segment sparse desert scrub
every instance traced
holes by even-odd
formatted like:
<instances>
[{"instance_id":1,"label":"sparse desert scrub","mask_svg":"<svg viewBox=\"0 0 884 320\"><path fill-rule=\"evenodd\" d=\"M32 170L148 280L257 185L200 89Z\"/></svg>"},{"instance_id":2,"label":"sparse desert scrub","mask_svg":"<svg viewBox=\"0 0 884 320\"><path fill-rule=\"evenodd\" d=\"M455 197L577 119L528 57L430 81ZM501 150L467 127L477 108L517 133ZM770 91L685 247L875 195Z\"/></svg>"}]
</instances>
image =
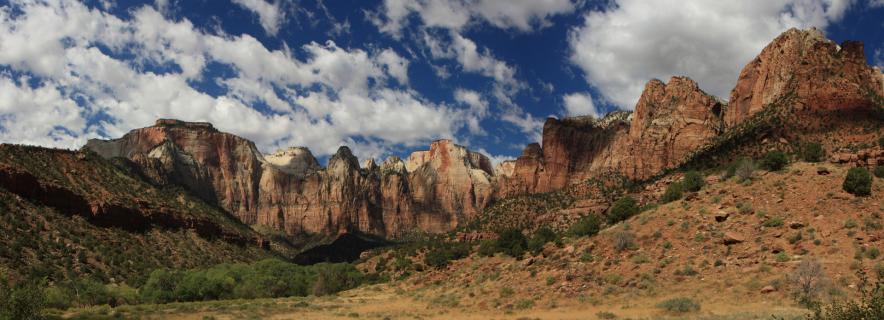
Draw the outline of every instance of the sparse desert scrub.
<instances>
[{"instance_id":1,"label":"sparse desert scrub","mask_svg":"<svg viewBox=\"0 0 884 320\"><path fill-rule=\"evenodd\" d=\"M864 168L857 167L849 169L842 186L844 191L859 196L867 196L871 194L872 179L870 173Z\"/></svg>"},{"instance_id":2,"label":"sparse desert scrub","mask_svg":"<svg viewBox=\"0 0 884 320\"><path fill-rule=\"evenodd\" d=\"M683 313L694 312L699 311L701 307L700 304L689 298L674 298L663 301L657 305L657 307L669 312L676 313Z\"/></svg>"}]
</instances>

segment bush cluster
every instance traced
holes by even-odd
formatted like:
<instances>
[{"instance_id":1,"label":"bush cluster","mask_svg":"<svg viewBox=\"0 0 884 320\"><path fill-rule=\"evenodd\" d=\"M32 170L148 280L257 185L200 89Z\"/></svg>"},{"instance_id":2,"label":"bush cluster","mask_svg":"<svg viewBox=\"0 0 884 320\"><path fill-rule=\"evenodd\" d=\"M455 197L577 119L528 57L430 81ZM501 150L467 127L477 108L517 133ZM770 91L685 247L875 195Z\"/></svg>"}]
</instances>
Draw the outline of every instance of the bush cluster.
<instances>
[{"instance_id":1,"label":"bush cluster","mask_svg":"<svg viewBox=\"0 0 884 320\"><path fill-rule=\"evenodd\" d=\"M503 231L498 232L498 239L494 240L487 240L480 243L479 254L485 256L490 256L500 252L516 258L520 258L528 247L528 240L520 229L508 229ZM544 230L545 235L535 236L539 243L540 239L548 236ZM538 247L542 247L541 243Z\"/></svg>"},{"instance_id":2,"label":"bush cluster","mask_svg":"<svg viewBox=\"0 0 884 320\"><path fill-rule=\"evenodd\" d=\"M0 320L33 320L44 319L42 311L45 305L45 299L44 294L39 283L22 283L14 286L7 283L5 279L0 279Z\"/></svg>"},{"instance_id":3,"label":"bush cluster","mask_svg":"<svg viewBox=\"0 0 884 320\"><path fill-rule=\"evenodd\" d=\"M334 264L324 263L308 266L301 266L273 259L268 259L250 264L222 264L210 268L181 271L165 269L159 269L152 272L144 286L140 288L139 293L143 302L154 303L164 303L178 301L193 301L227 299L244 299L304 296L311 294L324 295L356 287L363 282L365 276L351 264Z\"/></svg>"},{"instance_id":4,"label":"bush cluster","mask_svg":"<svg viewBox=\"0 0 884 320\"><path fill-rule=\"evenodd\" d=\"M629 196L626 196L621 198L614 202L611 208L608 213L607 218L608 225L612 225L625 220L639 213L640 209L637 201L633 198Z\"/></svg>"},{"instance_id":5,"label":"bush cluster","mask_svg":"<svg viewBox=\"0 0 884 320\"><path fill-rule=\"evenodd\" d=\"M550 228L546 226L542 226L536 230L532 236L527 243L527 249L535 253L540 252L543 248L543 246L550 242L557 241L559 236Z\"/></svg>"},{"instance_id":6,"label":"bush cluster","mask_svg":"<svg viewBox=\"0 0 884 320\"><path fill-rule=\"evenodd\" d=\"M442 268L448 265L450 261L464 258L468 256L470 252L470 248L468 244L462 243L445 243L430 249L425 256L424 261L428 266L436 268Z\"/></svg>"},{"instance_id":7,"label":"bush cluster","mask_svg":"<svg viewBox=\"0 0 884 320\"><path fill-rule=\"evenodd\" d=\"M842 186L846 192L859 196L867 196L871 194L872 176L865 168L856 167L849 170L846 176Z\"/></svg>"},{"instance_id":8,"label":"bush cluster","mask_svg":"<svg viewBox=\"0 0 884 320\"><path fill-rule=\"evenodd\" d=\"M589 215L581 217L578 221L569 228L568 233L569 235L577 237L589 236L593 236L597 234L601 229L601 220L597 215L593 214L589 214Z\"/></svg>"},{"instance_id":9,"label":"bush cluster","mask_svg":"<svg viewBox=\"0 0 884 320\"><path fill-rule=\"evenodd\" d=\"M766 152L762 158L760 162L761 167L766 170L771 171L778 171L784 168L788 163L788 156L784 152L777 150Z\"/></svg>"},{"instance_id":10,"label":"bush cluster","mask_svg":"<svg viewBox=\"0 0 884 320\"><path fill-rule=\"evenodd\" d=\"M684 185L680 182L673 182L668 185L664 193L660 199L660 203L664 203L663 204L671 202L676 201L682 198L684 189Z\"/></svg>"},{"instance_id":11,"label":"bush cluster","mask_svg":"<svg viewBox=\"0 0 884 320\"><path fill-rule=\"evenodd\" d=\"M875 171L874 169L874 174L876 177L884 179L884 166L876 166Z\"/></svg>"},{"instance_id":12,"label":"bush cluster","mask_svg":"<svg viewBox=\"0 0 884 320\"><path fill-rule=\"evenodd\" d=\"M689 298L675 298L666 300L658 304L658 307L667 311L677 313L695 312L700 310L700 304Z\"/></svg>"},{"instance_id":13,"label":"bush cluster","mask_svg":"<svg viewBox=\"0 0 884 320\"><path fill-rule=\"evenodd\" d=\"M682 181L683 186L685 191L692 192L696 192L700 191L705 184L705 180L701 174L695 171L688 171L685 175Z\"/></svg>"},{"instance_id":14,"label":"bush cluster","mask_svg":"<svg viewBox=\"0 0 884 320\"><path fill-rule=\"evenodd\" d=\"M822 161L825 157L825 151L820 143L816 142L807 142L802 145L801 150L801 157L804 161L813 163Z\"/></svg>"}]
</instances>

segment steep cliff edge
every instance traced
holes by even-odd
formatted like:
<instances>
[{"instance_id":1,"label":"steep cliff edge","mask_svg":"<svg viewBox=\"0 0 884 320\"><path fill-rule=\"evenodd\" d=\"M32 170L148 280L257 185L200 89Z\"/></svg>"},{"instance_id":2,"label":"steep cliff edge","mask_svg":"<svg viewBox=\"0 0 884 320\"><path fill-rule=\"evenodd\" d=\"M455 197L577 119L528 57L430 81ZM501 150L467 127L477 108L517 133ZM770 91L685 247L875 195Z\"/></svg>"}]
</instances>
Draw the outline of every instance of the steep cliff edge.
<instances>
[{"instance_id":1,"label":"steep cliff edge","mask_svg":"<svg viewBox=\"0 0 884 320\"><path fill-rule=\"evenodd\" d=\"M736 154L752 156L771 148L797 152L801 141L819 141L832 153L851 144L873 141L879 132L884 98L884 77L879 69L867 65L861 42L847 41L839 46L814 29L804 30L791 29L779 36L744 68L732 92L729 105L703 92L693 80L685 77L673 77L667 84L655 79L648 82L632 113L614 113L597 120L585 117L548 119L543 129L542 145L530 144L518 159L500 166L506 169L498 180L498 189L501 196L559 190L572 183L603 174L614 173L636 180L644 180L689 162L693 164L727 158Z\"/></svg>"},{"instance_id":2,"label":"steep cliff edge","mask_svg":"<svg viewBox=\"0 0 884 320\"><path fill-rule=\"evenodd\" d=\"M548 119L543 128L543 146L535 144L528 145L522 155L514 162L511 174L499 179L499 188L501 195L511 195L523 193L547 192L561 189L570 183L609 173L616 173L631 179L642 180L659 174L662 170L678 166L683 158L721 132L721 118L722 104L714 97L703 92L693 80L685 77L673 77L667 84L655 79L648 82L633 113L613 112L600 119L581 117L558 119Z\"/></svg>"},{"instance_id":3,"label":"steep cliff edge","mask_svg":"<svg viewBox=\"0 0 884 320\"><path fill-rule=\"evenodd\" d=\"M267 226L290 234L319 234L334 235L352 232L391 237L412 231L444 232L452 229L484 208L494 193L492 181L493 169L487 157L446 140L432 142L429 150L416 152L406 162L396 158L387 159L380 167L370 160L364 169L347 147L341 147L325 168L321 167L308 149L297 147L266 155L260 154L252 142L234 135L217 131L209 124L160 119L155 126L134 130L117 140L90 140L85 147L106 158L125 158L131 161L142 175L158 185L174 184L182 186L206 201L226 209L246 224Z\"/></svg>"},{"instance_id":4,"label":"steep cliff edge","mask_svg":"<svg viewBox=\"0 0 884 320\"><path fill-rule=\"evenodd\" d=\"M731 127L744 121L754 114L786 95L794 95L799 101L795 108L814 111L823 110L840 110L871 107L876 105L870 95L884 96L884 79L880 70L867 64L861 42L847 41L839 45L825 37L820 30L813 29L805 30L791 29L776 38L754 59L741 72L735 87L732 91L724 119L727 126Z\"/></svg>"}]
</instances>

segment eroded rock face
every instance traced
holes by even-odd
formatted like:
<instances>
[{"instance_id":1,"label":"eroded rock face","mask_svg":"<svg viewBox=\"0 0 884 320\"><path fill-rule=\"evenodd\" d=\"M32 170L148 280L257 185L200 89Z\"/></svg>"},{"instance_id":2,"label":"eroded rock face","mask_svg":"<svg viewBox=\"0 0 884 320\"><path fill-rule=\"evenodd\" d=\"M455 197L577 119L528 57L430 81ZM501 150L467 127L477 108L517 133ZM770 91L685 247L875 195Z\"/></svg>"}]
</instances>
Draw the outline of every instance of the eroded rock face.
<instances>
[{"instance_id":1,"label":"eroded rock face","mask_svg":"<svg viewBox=\"0 0 884 320\"><path fill-rule=\"evenodd\" d=\"M825 37L820 31L815 29L805 30L790 29L778 37L742 70L736 85L732 91L724 119L728 127L738 124L765 107L786 95L792 94L803 103L799 107L810 111L859 108L875 105L869 98L869 92L884 97L884 79L879 69L867 65L861 42L847 41L839 45Z\"/></svg>"},{"instance_id":2,"label":"eroded rock face","mask_svg":"<svg viewBox=\"0 0 884 320\"><path fill-rule=\"evenodd\" d=\"M721 104L716 98L701 91L694 81L685 77L673 77L667 84L655 79L648 83L633 113L614 112L601 119L582 117L560 119L548 119L543 130L543 146L532 144L527 146L520 157L516 159L511 174L499 178L499 194L506 196L515 194L558 190L573 182L612 172L633 179L644 179L654 176L664 169L678 166L686 156L720 132L721 128Z\"/></svg>"},{"instance_id":3,"label":"eroded rock face","mask_svg":"<svg viewBox=\"0 0 884 320\"><path fill-rule=\"evenodd\" d=\"M232 213L243 223L263 225L292 234L303 233L339 234L356 231L376 235L393 237L414 230L445 232L474 215L487 205L494 193L492 181L493 170L487 157L445 140L433 141L429 150L417 152L405 162L395 157L386 160L379 166L371 159L361 168L358 161L347 147L341 147L323 169L307 148L292 148L264 156L259 153L252 142L214 129L210 124L161 119L155 126L134 130L118 140L90 140L86 147L106 158L122 157L131 160L152 183L181 185L210 203L216 204Z\"/></svg>"},{"instance_id":4,"label":"eroded rock face","mask_svg":"<svg viewBox=\"0 0 884 320\"><path fill-rule=\"evenodd\" d=\"M145 167L144 163L156 158L164 167L173 169L157 171L157 175L164 175L169 182L181 177L197 179L190 183L182 183L209 203L215 203L224 208L247 224L253 224L257 222L258 183L260 179L261 167L264 162L253 142L231 134L220 132L207 123L186 122L168 119L159 119L155 126L133 130L121 138L107 141L92 139L85 146L106 158L122 157L127 158ZM172 145L163 145L167 141Z\"/></svg>"}]
</instances>

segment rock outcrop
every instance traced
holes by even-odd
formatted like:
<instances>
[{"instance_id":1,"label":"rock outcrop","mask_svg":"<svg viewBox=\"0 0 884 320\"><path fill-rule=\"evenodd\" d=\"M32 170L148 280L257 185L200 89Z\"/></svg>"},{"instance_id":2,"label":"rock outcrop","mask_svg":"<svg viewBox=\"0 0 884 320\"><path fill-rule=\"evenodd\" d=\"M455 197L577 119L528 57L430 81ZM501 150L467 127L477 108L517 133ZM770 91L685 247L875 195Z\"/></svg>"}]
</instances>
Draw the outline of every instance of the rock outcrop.
<instances>
[{"instance_id":1,"label":"rock outcrop","mask_svg":"<svg viewBox=\"0 0 884 320\"><path fill-rule=\"evenodd\" d=\"M813 29L806 30L790 29L776 38L753 60L743 69L735 86L731 93L729 103L723 119L728 127L738 124L770 104L787 95L794 95L801 103L796 107L811 111L861 108L875 105L870 98L870 94L884 97L884 79L880 70L867 64L861 42L847 41L839 45L825 37L819 30Z\"/></svg>"},{"instance_id":2,"label":"rock outcrop","mask_svg":"<svg viewBox=\"0 0 884 320\"><path fill-rule=\"evenodd\" d=\"M667 84L655 79L648 83L633 113L619 112L610 113L603 118L579 117L559 119L548 119L543 128L543 145L529 144L514 162L512 173L499 179L499 190L502 195L551 191L560 189L572 182L584 180L601 174L612 173L639 180L651 177L666 169L678 166L688 154L720 133L722 104L714 97L703 92L693 80L685 77L673 77Z\"/></svg>"},{"instance_id":3,"label":"rock outcrop","mask_svg":"<svg viewBox=\"0 0 884 320\"><path fill-rule=\"evenodd\" d=\"M247 224L257 223L258 186L263 158L252 141L230 134L219 132L209 123L186 122L169 119L159 119L154 126L133 130L121 138L107 141L94 139L87 142L86 147L106 158L122 157L132 160L142 168L149 168L153 180L161 180L179 183L210 203L219 205Z\"/></svg>"},{"instance_id":4,"label":"rock outcrop","mask_svg":"<svg viewBox=\"0 0 884 320\"><path fill-rule=\"evenodd\" d=\"M492 182L493 170L489 158L446 140L432 142L429 150L416 152L405 162L394 156L378 165L370 158L362 168L348 147L341 147L323 169L307 148L293 148L262 156L251 141L214 129L210 124L161 119L154 126L135 130L116 140L90 140L86 147L106 158L126 158L152 183L162 185L181 185L206 201L226 209L244 223L262 225L294 234L302 233L331 235L355 232L392 237L414 230L445 232L473 216L491 201L494 191Z\"/></svg>"}]
</instances>

